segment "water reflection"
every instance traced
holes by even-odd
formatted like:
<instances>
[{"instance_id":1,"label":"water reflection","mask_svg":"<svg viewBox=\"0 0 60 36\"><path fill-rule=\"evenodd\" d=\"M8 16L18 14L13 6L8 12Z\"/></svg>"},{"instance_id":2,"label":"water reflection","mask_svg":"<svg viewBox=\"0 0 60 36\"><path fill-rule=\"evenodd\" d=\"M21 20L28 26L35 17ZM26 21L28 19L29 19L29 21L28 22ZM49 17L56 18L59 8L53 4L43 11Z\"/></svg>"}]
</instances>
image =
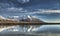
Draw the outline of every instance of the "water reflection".
<instances>
[{"instance_id":1,"label":"water reflection","mask_svg":"<svg viewBox=\"0 0 60 36\"><path fill-rule=\"evenodd\" d=\"M26 32L39 33L49 33L47 32L54 33L60 33L60 25L23 25L25 26L21 25L16 25L18 26L11 26L5 27L0 29L0 32L17 32L15 31L20 32Z\"/></svg>"}]
</instances>

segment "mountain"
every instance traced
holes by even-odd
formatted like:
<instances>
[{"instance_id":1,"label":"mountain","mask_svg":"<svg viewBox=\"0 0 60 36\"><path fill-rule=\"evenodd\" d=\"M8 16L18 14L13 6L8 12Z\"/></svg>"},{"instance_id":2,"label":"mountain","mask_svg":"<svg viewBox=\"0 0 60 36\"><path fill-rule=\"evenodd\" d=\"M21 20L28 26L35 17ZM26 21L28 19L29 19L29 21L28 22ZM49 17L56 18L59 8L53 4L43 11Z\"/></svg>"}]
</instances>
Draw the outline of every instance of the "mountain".
<instances>
[{"instance_id":1,"label":"mountain","mask_svg":"<svg viewBox=\"0 0 60 36\"><path fill-rule=\"evenodd\" d=\"M3 22L8 23L6 22L11 23L9 22L17 23L24 22L22 23L27 22L35 22L44 23L46 23L41 20L35 17L31 16L32 17L28 16L30 17L27 16L26 18L24 17L20 17L15 19L14 17L10 18L12 17L8 18L4 18L2 15L0 18L0 22L3 23Z\"/></svg>"}]
</instances>

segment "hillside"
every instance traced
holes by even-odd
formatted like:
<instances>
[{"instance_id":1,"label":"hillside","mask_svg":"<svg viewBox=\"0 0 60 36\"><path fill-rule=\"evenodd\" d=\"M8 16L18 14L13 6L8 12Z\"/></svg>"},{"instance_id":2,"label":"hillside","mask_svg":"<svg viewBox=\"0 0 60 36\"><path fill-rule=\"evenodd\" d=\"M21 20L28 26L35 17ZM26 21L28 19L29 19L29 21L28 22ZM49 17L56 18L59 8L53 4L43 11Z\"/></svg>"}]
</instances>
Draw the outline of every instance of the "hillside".
<instances>
[{"instance_id":1,"label":"hillside","mask_svg":"<svg viewBox=\"0 0 60 36\"><path fill-rule=\"evenodd\" d=\"M32 16L31 19L27 18L26 19L19 19L19 20L7 19L8 18L0 17L0 23L15 23L16 25L17 23L46 23L40 20L41 19L33 18ZM32 20L31 20L32 19Z\"/></svg>"}]
</instances>

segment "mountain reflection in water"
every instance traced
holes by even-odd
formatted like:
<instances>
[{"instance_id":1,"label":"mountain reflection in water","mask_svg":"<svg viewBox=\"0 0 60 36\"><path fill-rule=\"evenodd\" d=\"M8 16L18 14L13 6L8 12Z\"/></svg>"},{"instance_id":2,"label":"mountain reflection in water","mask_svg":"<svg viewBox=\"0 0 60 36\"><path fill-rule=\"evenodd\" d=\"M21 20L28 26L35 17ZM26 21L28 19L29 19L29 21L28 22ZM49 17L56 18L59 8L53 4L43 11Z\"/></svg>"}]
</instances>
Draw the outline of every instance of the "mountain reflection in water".
<instances>
[{"instance_id":1,"label":"mountain reflection in water","mask_svg":"<svg viewBox=\"0 0 60 36\"><path fill-rule=\"evenodd\" d=\"M60 25L23 25L25 26L21 25L17 25L13 26L4 26L4 29L2 26L0 30L0 35L4 36L51 36L49 35L54 36L59 36L60 34ZM1 32L1 30L2 30L2 31ZM5 35L3 35L3 34L4 34Z\"/></svg>"},{"instance_id":2,"label":"mountain reflection in water","mask_svg":"<svg viewBox=\"0 0 60 36\"><path fill-rule=\"evenodd\" d=\"M10 26L3 28L1 28L0 32L15 32L15 31L19 32L17 31L22 32L26 32L35 33L33 32L38 33L49 33L47 32L54 33L60 33L60 25L23 25L25 26L21 25L20 26L18 25L16 26Z\"/></svg>"}]
</instances>

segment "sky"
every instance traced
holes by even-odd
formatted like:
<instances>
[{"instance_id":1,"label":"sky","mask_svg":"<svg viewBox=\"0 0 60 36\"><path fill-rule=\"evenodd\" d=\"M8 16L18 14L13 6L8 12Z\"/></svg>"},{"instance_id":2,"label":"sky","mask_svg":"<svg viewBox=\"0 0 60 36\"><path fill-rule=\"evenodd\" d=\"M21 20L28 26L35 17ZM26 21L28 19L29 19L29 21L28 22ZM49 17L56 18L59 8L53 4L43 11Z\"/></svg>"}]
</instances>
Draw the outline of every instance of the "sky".
<instances>
[{"instance_id":1,"label":"sky","mask_svg":"<svg viewBox=\"0 0 60 36\"><path fill-rule=\"evenodd\" d=\"M16 16L20 15L18 16L27 15L32 15L33 17L33 15L37 17L43 21L47 22L58 23L60 22L60 0L0 0L0 15L7 16Z\"/></svg>"}]
</instances>

